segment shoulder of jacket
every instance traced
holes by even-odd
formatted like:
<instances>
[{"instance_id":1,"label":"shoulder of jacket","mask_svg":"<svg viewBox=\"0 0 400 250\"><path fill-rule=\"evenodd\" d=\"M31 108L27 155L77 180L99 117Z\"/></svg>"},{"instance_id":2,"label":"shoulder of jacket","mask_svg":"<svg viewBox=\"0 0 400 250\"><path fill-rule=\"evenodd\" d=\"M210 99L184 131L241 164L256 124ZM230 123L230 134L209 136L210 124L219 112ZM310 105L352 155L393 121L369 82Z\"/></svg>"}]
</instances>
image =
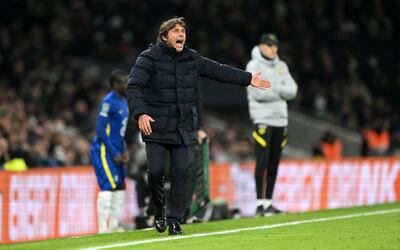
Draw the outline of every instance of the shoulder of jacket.
<instances>
[{"instance_id":1,"label":"shoulder of jacket","mask_svg":"<svg viewBox=\"0 0 400 250\"><path fill-rule=\"evenodd\" d=\"M201 55L195 50L187 47L187 48L186 52L188 57L190 57L195 60L201 57Z\"/></svg>"},{"instance_id":2,"label":"shoulder of jacket","mask_svg":"<svg viewBox=\"0 0 400 250\"><path fill-rule=\"evenodd\" d=\"M104 102L104 101L108 101L112 99L113 95L112 91L109 91L102 99L101 101Z\"/></svg>"},{"instance_id":3,"label":"shoulder of jacket","mask_svg":"<svg viewBox=\"0 0 400 250\"><path fill-rule=\"evenodd\" d=\"M110 112L113 106L114 106L114 102L113 98L109 95L106 95L100 102L99 104L100 108L100 112L106 112L106 113Z\"/></svg>"},{"instance_id":4,"label":"shoulder of jacket","mask_svg":"<svg viewBox=\"0 0 400 250\"><path fill-rule=\"evenodd\" d=\"M153 44L147 49L140 53L138 57L144 57L152 59L156 61L158 61L162 55L162 51L158 44Z\"/></svg>"},{"instance_id":5,"label":"shoulder of jacket","mask_svg":"<svg viewBox=\"0 0 400 250\"><path fill-rule=\"evenodd\" d=\"M288 66L286 62L282 60L279 60L278 66L286 68L288 68Z\"/></svg>"},{"instance_id":6,"label":"shoulder of jacket","mask_svg":"<svg viewBox=\"0 0 400 250\"><path fill-rule=\"evenodd\" d=\"M258 67L261 63L261 62L255 59L250 59L252 60L249 60L246 66L246 69L250 69L251 67L251 69L258 68Z\"/></svg>"},{"instance_id":7,"label":"shoulder of jacket","mask_svg":"<svg viewBox=\"0 0 400 250\"><path fill-rule=\"evenodd\" d=\"M102 99L102 103L108 103L112 105L118 100L114 94L110 93L108 94Z\"/></svg>"},{"instance_id":8,"label":"shoulder of jacket","mask_svg":"<svg viewBox=\"0 0 400 250\"><path fill-rule=\"evenodd\" d=\"M260 63L261 62L255 59L250 59L247 64L248 65L255 65Z\"/></svg>"}]
</instances>

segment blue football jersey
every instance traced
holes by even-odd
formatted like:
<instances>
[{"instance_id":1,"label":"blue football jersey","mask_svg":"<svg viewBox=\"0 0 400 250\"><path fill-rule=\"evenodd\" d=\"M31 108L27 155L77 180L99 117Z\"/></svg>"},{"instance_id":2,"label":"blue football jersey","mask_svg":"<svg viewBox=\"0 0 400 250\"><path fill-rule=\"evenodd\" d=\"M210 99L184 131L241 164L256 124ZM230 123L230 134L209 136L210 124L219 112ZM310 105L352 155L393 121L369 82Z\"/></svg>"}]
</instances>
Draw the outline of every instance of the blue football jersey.
<instances>
[{"instance_id":1,"label":"blue football jersey","mask_svg":"<svg viewBox=\"0 0 400 250\"><path fill-rule=\"evenodd\" d=\"M99 106L97 122L96 129L96 135L93 140L93 144L104 144L106 149L106 153L113 157L121 154L126 150L124 140L125 133L128 121L128 116L129 114L127 102L125 98L120 96L112 90L103 98Z\"/></svg>"}]
</instances>

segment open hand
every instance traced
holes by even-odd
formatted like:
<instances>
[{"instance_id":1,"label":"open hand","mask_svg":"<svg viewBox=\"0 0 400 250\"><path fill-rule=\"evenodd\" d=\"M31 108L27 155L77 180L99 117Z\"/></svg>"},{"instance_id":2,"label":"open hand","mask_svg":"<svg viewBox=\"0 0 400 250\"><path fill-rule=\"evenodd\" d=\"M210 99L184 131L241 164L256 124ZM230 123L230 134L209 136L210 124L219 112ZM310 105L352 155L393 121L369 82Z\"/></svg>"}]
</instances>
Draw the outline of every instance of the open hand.
<instances>
[{"instance_id":1,"label":"open hand","mask_svg":"<svg viewBox=\"0 0 400 250\"><path fill-rule=\"evenodd\" d=\"M257 88L265 90L265 89L269 89L271 86L271 85L267 80L263 80L261 77L261 73L259 72L255 72L257 73L252 74L251 85Z\"/></svg>"},{"instance_id":2,"label":"open hand","mask_svg":"<svg viewBox=\"0 0 400 250\"><path fill-rule=\"evenodd\" d=\"M138 123L140 131L144 134L148 136L149 135L152 133L152 129L150 123L156 121L153 118L146 114L140 115Z\"/></svg>"}]
</instances>

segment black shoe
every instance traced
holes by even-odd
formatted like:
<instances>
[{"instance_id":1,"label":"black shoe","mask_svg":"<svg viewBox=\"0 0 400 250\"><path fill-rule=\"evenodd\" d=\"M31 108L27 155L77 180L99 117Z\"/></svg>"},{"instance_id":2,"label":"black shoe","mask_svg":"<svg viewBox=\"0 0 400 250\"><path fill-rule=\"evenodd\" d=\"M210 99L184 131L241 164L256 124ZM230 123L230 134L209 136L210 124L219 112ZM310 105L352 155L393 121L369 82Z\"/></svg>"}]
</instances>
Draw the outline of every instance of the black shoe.
<instances>
[{"instance_id":1,"label":"black shoe","mask_svg":"<svg viewBox=\"0 0 400 250\"><path fill-rule=\"evenodd\" d=\"M184 234L184 233L181 228L179 223L170 223L169 226L169 235L180 235Z\"/></svg>"},{"instance_id":2,"label":"black shoe","mask_svg":"<svg viewBox=\"0 0 400 250\"><path fill-rule=\"evenodd\" d=\"M165 207L155 207L155 211L154 224L155 229L160 233L161 233L165 232L167 225L167 223L165 211Z\"/></svg>"},{"instance_id":3,"label":"black shoe","mask_svg":"<svg viewBox=\"0 0 400 250\"><path fill-rule=\"evenodd\" d=\"M286 214L286 212L280 210L271 205L266 209L265 208L264 213L266 216L275 215L282 214Z\"/></svg>"},{"instance_id":4,"label":"black shoe","mask_svg":"<svg viewBox=\"0 0 400 250\"><path fill-rule=\"evenodd\" d=\"M264 216L264 209L263 205L258 205L260 206L257 206L255 214L257 215L255 216L262 217Z\"/></svg>"}]
</instances>

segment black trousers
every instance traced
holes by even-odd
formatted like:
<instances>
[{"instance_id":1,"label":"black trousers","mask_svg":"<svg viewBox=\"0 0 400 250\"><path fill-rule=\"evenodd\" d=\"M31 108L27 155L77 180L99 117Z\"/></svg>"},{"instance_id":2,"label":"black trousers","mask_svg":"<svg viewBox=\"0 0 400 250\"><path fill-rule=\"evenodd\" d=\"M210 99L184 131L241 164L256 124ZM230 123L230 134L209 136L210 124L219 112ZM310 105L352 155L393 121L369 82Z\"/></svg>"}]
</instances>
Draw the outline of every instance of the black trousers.
<instances>
[{"instance_id":1,"label":"black trousers","mask_svg":"<svg viewBox=\"0 0 400 250\"><path fill-rule=\"evenodd\" d=\"M191 214L191 207L194 190L194 187L196 179L196 172L197 168L196 159L196 155L199 150L198 149L199 145L196 143L197 144L192 144L189 148L189 155L188 174L188 178L186 194L186 205L184 217L184 222L188 219Z\"/></svg>"},{"instance_id":2,"label":"black trousers","mask_svg":"<svg viewBox=\"0 0 400 250\"><path fill-rule=\"evenodd\" d=\"M156 207L161 207L165 206L164 181L166 156L169 154L171 163L170 174L171 185L168 203L167 221L170 223L182 222L184 216L186 203L186 188L188 171L189 153L189 147L182 145L177 145L154 143L146 143L146 151L148 166L148 181L152 195L152 199Z\"/></svg>"},{"instance_id":3,"label":"black trousers","mask_svg":"<svg viewBox=\"0 0 400 250\"><path fill-rule=\"evenodd\" d=\"M281 156L281 153L286 144L286 139L287 127L274 127L257 124L252 132L252 136L255 142L256 167L255 172L255 179L257 195L257 199L272 199L275 184L278 171L278 167Z\"/></svg>"}]
</instances>

